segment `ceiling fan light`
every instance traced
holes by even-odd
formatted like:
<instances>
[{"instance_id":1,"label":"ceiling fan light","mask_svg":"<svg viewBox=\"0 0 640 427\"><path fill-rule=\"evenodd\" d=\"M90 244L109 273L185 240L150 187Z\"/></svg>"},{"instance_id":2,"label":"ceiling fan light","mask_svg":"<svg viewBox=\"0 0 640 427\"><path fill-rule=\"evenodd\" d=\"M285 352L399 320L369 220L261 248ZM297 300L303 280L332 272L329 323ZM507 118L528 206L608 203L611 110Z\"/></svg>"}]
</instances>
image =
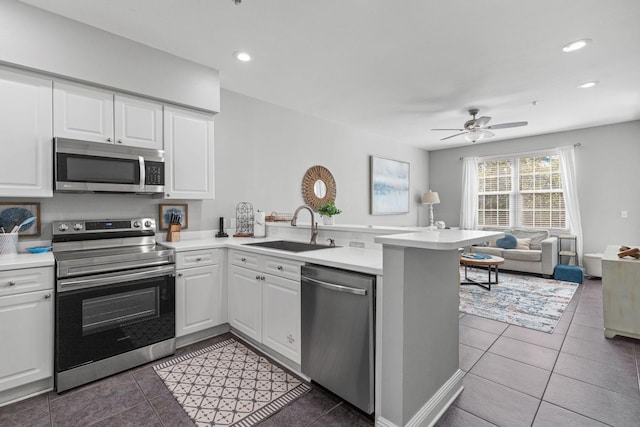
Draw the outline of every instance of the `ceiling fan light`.
<instances>
[{"instance_id":1,"label":"ceiling fan light","mask_svg":"<svg viewBox=\"0 0 640 427\"><path fill-rule=\"evenodd\" d=\"M585 39L581 39L573 41L565 45L562 49L565 52L573 52L583 48L593 40L586 38Z\"/></svg>"},{"instance_id":2,"label":"ceiling fan light","mask_svg":"<svg viewBox=\"0 0 640 427\"><path fill-rule=\"evenodd\" d=\"M479 141L484 138L484 133L480 131L474 130L470 130L464 137L466 140L473 143Z\"/></svg>"}]
</instances>

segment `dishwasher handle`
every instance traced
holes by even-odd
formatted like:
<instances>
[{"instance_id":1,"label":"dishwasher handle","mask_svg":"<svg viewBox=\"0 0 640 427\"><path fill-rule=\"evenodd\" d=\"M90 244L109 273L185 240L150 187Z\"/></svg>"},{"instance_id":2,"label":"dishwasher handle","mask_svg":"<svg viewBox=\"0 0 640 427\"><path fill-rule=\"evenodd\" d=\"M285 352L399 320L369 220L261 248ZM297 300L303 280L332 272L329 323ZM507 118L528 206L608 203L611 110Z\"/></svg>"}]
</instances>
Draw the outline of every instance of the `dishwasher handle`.
<instances>
[{"instance_id":1,"label":"dishwasher handle","mask_svg":"<svg viewBox=\"0 0 640 427\"><path fill-rule=\"evenodd\" d=\"M367 290L365 289L356 288L335 284L322 281L303 276L301 280L304 282L308 282L311 284L327 289L335 291L349 293L362 296L367 296Z\"/></svg>"}]
</instances>

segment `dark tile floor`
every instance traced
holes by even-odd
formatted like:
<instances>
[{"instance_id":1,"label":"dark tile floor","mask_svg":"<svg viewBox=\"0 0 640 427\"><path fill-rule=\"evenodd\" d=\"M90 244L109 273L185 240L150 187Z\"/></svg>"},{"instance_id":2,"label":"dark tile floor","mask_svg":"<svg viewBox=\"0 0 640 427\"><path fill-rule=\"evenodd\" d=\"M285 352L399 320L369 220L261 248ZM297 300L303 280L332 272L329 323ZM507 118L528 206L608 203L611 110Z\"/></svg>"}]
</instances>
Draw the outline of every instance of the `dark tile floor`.
<instances>
[{"instance_id":1,"label":"dark tile floor","mask_svg":"<svg viewBox=\"0 0 640 427\"><path fill-rule=\"evenodd\" d=\"M640 394L639 387L640 341L625 338L605 339L603 333L601 281L588 279L580 287L553 334L539 332L470 315L462 315L460 319L460 367L466 374L463 381L465 389L436 425L441 426L604 426L640 426ZM0 408L0 426L193 426L191 421L151 368L154 363L61 394L51 393ZM260 424L264 427L293 426L371 426L374 422L331 393L314 385L311 391ZM225 335L177 350L178 355L210 345L229 337Z\"/></svg>"}]
</instances>

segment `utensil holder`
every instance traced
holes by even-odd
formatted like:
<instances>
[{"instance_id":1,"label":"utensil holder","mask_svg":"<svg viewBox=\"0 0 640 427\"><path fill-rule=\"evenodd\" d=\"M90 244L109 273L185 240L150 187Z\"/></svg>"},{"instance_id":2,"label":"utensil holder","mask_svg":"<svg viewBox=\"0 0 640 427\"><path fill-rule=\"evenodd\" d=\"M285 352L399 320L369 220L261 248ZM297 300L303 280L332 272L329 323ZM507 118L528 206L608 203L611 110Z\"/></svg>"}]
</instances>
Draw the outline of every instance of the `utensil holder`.
<instances>
[{"instance_id":1,"label":"utensil holder","mask_svg":"<svg viewBox=\"0 0 640 427\"><path fill-rule=\"evenodd\" d=\"M176 242L180 241L180 235L181 225L179 224L169 224L168 229L166 240L170 242Z\"/></svg>"},{"instance_id":2,"label":"utensil holder","mask_svg":"<svg viewBox=\"0 0 640 427\"><path fill-rule=\"evenodd\" d=\"M18 239L18 233L0 233L0 255L4 255L15 254L17 253Z\"/></svg>"}]
</instances>

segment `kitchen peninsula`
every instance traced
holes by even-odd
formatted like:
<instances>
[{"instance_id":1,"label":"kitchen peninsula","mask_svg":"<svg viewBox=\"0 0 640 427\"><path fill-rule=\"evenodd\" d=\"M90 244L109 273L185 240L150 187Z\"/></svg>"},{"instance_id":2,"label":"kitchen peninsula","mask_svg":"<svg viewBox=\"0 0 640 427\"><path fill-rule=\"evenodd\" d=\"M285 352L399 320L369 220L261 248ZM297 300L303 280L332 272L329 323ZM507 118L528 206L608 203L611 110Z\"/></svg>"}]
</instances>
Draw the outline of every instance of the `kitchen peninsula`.
<instances>
[{"instance_id":1,"label":"kitchen peninsula","mask_svg":"<svg viewBox=\"0 0 640 427\"><path fill-rule=\"evenodd\" d=\"M464 230L435 230L375 237L375 241L383 245L384 286L378 288L377 340L376 426L413 426L433 424L449 406L462 390L462 372L459 368L458 320L459 248L472 244L501 237L504 233Z\"/></svg>"}]
</instances>

